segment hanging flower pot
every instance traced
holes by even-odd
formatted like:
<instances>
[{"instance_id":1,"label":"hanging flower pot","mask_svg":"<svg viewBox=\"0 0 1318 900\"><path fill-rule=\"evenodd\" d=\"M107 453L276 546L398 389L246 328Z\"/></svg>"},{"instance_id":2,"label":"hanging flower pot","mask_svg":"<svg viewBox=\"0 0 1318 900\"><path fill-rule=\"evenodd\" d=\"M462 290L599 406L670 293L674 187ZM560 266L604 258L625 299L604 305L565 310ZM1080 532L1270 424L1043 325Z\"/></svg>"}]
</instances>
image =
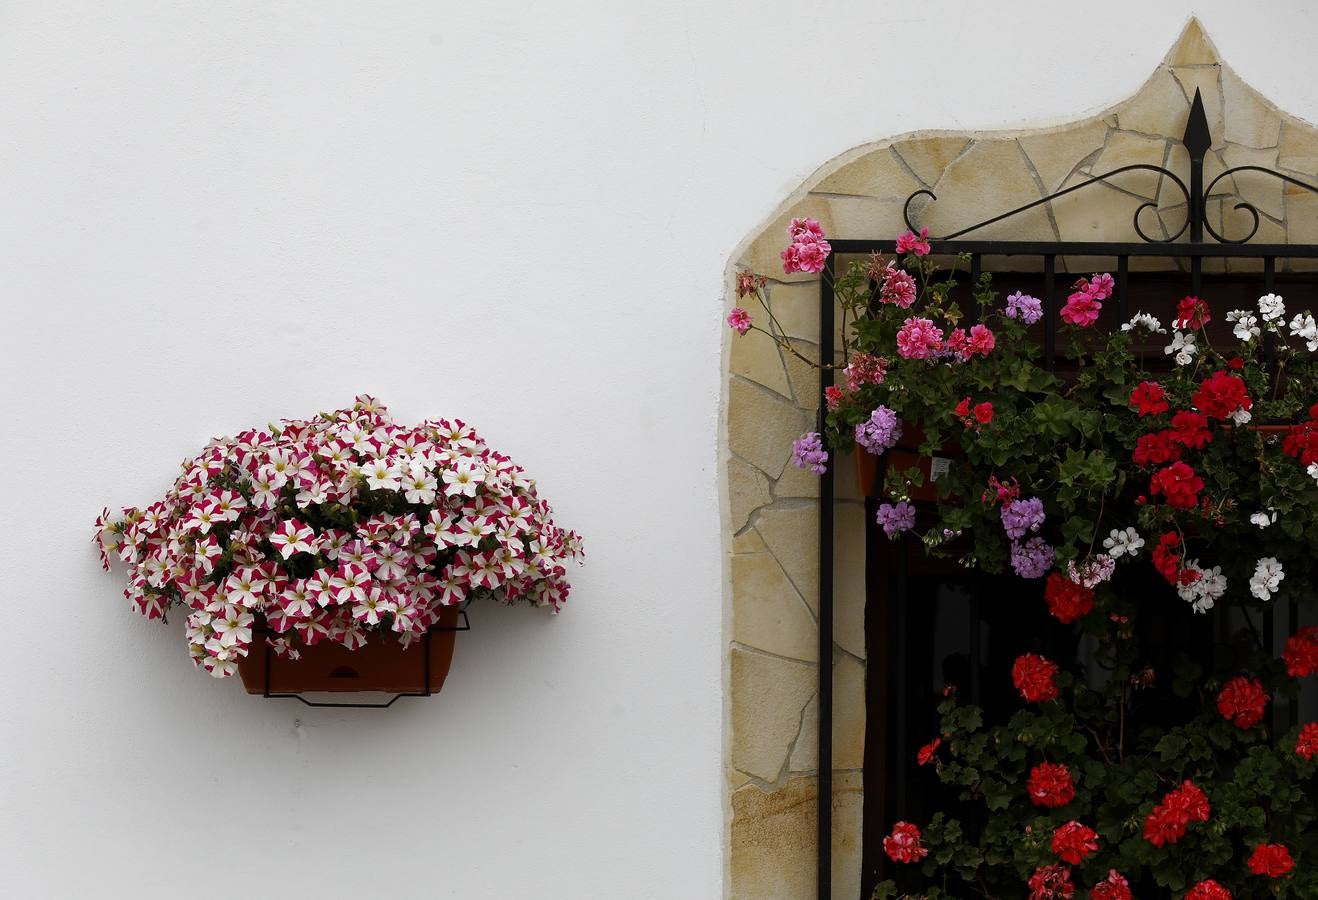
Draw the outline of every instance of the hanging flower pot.
<instances>
[{"instance_id":1,"label":"hanging flower pot","mask_svg":"<svg viewBox=\"0 0 1318 900\"><path fill-rule=\"evenodd\" d=\"M565 565L581 556L580 536L557 527L528 474L459 421L429 420L413 427L398 426L376 400L362 395L351 407L215 440L189 462L162 501L98 518L96 536L107 571L111 554L130 564L126 599L143 616L162 619L178 608L186 618L185 635L194 664L218 678L240 673L248 692L270 695L318 691L382 691L420 695L440 690L451 664L459 619L473 600L523 601L558 611L569 594Z\"/></svg>"},{"instance_id":2,"label":"hanging flower pot","mask_svg":"<svg viewBox=\"0 0 1318 900\"><path fill-rule=\"evenodd\" d=\"M913 467L918 468L923 476L922 484L909 488L908 495L913 500L933 503L938 497L936 482L947 472L950 463L962 453L958 444L944 443L933 457L922 456L917 450L925 443L926 436L920 424L903 421L901 435L895 446L881 454L874 454L858 444L854 447L858 486L861 494L866 497L879 496L887 471L903 471Z\"/></svg>"},{"instance_id":3,"label":"hanging flower pot","mask_svg":"<svg viewBox=\"0 0 1318 900\"><path fill-rule=\"evenodd\" d=\"M434 694L442 689L452 663L459 624L459 608L447 607L439 612L436 624L404 649L389 635L376 632L368 633L363 644L353 650L335 641L325 640L296 650L276 651L279 638L266 632L256 648L238 661L239 674L248 693L269 695L323 692L353 692L366 691L402 694Z\"/></svg>"}]
</instances>

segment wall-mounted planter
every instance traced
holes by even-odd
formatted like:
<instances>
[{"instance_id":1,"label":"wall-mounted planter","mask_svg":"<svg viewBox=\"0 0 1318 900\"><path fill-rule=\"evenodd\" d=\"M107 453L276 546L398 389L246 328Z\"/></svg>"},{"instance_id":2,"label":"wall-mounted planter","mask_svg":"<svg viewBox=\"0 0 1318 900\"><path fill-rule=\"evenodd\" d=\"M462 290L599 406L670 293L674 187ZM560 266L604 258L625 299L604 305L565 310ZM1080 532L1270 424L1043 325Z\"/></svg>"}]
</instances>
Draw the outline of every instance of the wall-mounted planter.
<instances>
[{"instance_id":1,"label":"wall-mounted planter","mask_svg":"<svg viewBox=\"0 0 1318 900\"><path fill-rule=\"evenodd\" d=\"M317 693L377 692L414 695L438 693L442 689L453 660L460 613L456 606L441 612L438 624L405 649L390 635L371 633L362 647L351 650L333 641L323 640L312 646L301 646L298 660L273 652L267 645L262 649L263 639L274 635L257 631L258 642L238 664L239 673L247 693L262 695Z\"/></svg>"},{"instance_id":2,"label":"wall-mounted planter","mask_svg":"<svg viewBox=\"0 0 1318 900\"><path fill-rule=\"evenodd\" d=\"M386 692L400 696L426 696L441 690L453 659L456 630L466 630L466 606L478 599L559 609L568 596L567 564L582 557L580 536L556 525L531 476L459 420L432 419L410 427L394 423L378 400L360 395L352 406L303 420L285 420L212 441L188 462L164 498L144 508L125 508L118 517L105 511L97 522L97 539L106 569L115 555L131 567L125 596L132 608L149 618L183 617L186 643L195 665L217 679L239 674L248 693L279 697L316 693Z\"/></svg>"}]
</instances>

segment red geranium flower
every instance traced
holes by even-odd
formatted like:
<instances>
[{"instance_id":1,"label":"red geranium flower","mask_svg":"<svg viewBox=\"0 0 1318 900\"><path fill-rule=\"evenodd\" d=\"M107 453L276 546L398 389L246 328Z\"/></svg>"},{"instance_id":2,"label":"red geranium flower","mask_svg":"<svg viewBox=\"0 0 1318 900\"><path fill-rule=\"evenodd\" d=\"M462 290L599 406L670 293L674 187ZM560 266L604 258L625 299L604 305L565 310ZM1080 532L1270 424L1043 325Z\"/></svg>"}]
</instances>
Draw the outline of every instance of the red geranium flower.
<instances>
[{"instance_id":1,"label":"red geranium flower","mask_svg":"<svg viewBox=\"0 0 1318 900\"><path fill-rule=\"evenodd\" d=\"M905 863L914 863L925 857L929 851L921 845L921 832L917 825L902 821L898 821L894 826L891 834L883 838L883 847L885 852L894 862Z\"/></svg>"},{"instance_id":2,"label":"red geranium flower","mask_svg":"<svg viewBox=\"0 0 1318 900\"><path fill-rule=\"evenodd\" d=\"M1288 430L1283 440L1283 451L1286 455L1297 458L1306 467L1318 461L1318 424L1310 422L1293 426Z\"/></svg>"},{"instance_id":3,"label":"red geranium flower","mask_svg":"<svg viewBox=\"0 0 1318 900\"><path fill-rule=\"evenodd\" d=\"M1177 315L1173 322L1174 327L1184 330L1202 328L1211 318L1210 310L1206 302L1196 297L1187 296L1178 302Z\"/></svg>"},{"instance_id":4,"label":"red geranium flower","mask_svg":"<svg viewBox=\"0 0 1318 900\"><path fill-rule=\"evenodd\" d=\"M1160 465L1179 459L1182 453L1182 448L1176 441L1176 431L1162 431L1139 436L1133 454L1133 458L1137 465L1145 468L1155 465Z\"/></svg>"},{"instance_id":5,"label":"red geranium flower","mask_svg":"<svg viewBox=\"0 0 1318 900\"><path fill-rule=\"evenodd\" d=\"M1059 692L1054 680L1059 671L1057 664L1040 655L1031 653L1018 657L1014 663L1012 673L1014 685L1026 702L1045 702L1056 698Z\"/></svg>"},{"instance_id":6,"label":"red geranium flower","mask_svg":"<svg viewBox=\"0 0 1318 900\"><path fill-rule=\"evenodd\" d=\"M1227 364L1230 369L1238 371L1243 369L1245 364L1243 358L1236 356L1228 360Z\"/></svg>"},{"instance_id":7,"label":"red geranium flower","mask_svg":"<svg viewBox=\"0 0 1318 900\"><path fill-rule=\"evenodd\" d=\"M1215 880L1208 879L1197 884L1186 894L1185 900L1233 900L1233 894Z\"/></svg>"},{"instance_id":8,"label":"red geranium flower","mask_svg":"<svg viewBox=\"0 0 1318 900\"><path fill-rule=\"evenodd\" d=\"M1163 387L1157 382L1143 381L1131 393L1129 403L1136 408L1139 415L1143 416L1162 413L1168 411L1169 407Z\"/></svg>"},{"instance_id":9,"label":"red geranium flower","mask_svg":"<svg viewBox=\"0 0 1318 900\"><path fill-rule=\"evenodd\" d=\"M1242 729L1252 728L1263 720L1269 698L1260 681L1242 676L1238 676L1229 680L1218 695L1217 706L1224 718Z\"/></svg>"},{"instance_id":10,"label":"red geranium flower","mask_svg":"<svg viewBox=\"0 0 1318 900\"><path fill-rule=\"evenodd\" d=\"M1091 892L1091 900L1134 900L1127 879L1116 870L1112 869L1105 880L1095 885Z\"/></svg>"},{"instance_id":11,"label":"red geranium flower","mask_svg":"<svg viewBox=\"0 0 1318 900\"><path fill-rule=\"evenodd\" d=\"M1027 782L1027 792L1030 800L1034 805L1052 808L1064 806L1074 799L1076 791L1071 773L1066 765L1046 762L1038 764L1032 769Z\"/></svg>"},{"instance_id":12,"label":"red geranium flower","mask_svg":"<svg viewBox=\"0 0 1318 900\"><path fill-rule=\"evenodd\" d=\"M1079 865L1090 855L1098 850L1097 832L1077 821L1073 820L1055 828L1051 843L1051 849L1062 860L1073 865Z\"/></svg>"},{"instance_id":13,"label":"red geranium flower","mask_svg":"<svg viewBox=\"0 0 1318 900\"><path fill-rule=\"evenodd\" d=\"M1086 615L1094 609L1094 590L1075 583L1058 572L1052 572L1048 577L1045 589L1045 598L1051 614L1064 624L1069 624Z\"/></svg>"},{"instance_id":14,"label":"red geranium flower","mask_svg":"<svg viewBox=\"0 0 1318 900\"><path fill-rule=\"evenodd\" d=\"M1164 798L1164 805L1183 814L1188 821L1197 821L1206 822L1211 816L1211 807L1205 793L1188 778L1183 782L1182 786L1166 794Z\"/></svg>"},{"instance_id":15,"label":"red geranium flower","mask_svg":"<svg viewBox=\"0 0 1318 900\"><path fill-rule=\"evenodd\" d=\"M935 755L942 742L940 737L936 737L934 740L920 748L917 754L917 763L922 766L931 762L935 759Z\"/></svg>"},{"instance_id":16,"label":"red geranium flower","mask_svg":"<svg viewBox=\"0 0 1318 900\"><path fill-rule=\"evenodd\" d=\"M1205 793L1188 779L1181 787L1167 793L1160 804L1156 805L1146 818L1143 837L1156 847L1175 843L1185 834L1189 824L1194 821L1206 822L1212 811Z\"/></svg>"},{"instance_id":17,"label":"red geranium flower","mask_svg":"<svg viewBox=\"0 0 1318 900\"><path fill-rule=\"evenodd\" d=\"M1293 677L1304 677L1318 672L1318 626L1308 626L1302 628L1288 639L1282 655L1289 675Z\"/></svg>"},{"instance_id":18,"label":"red geranium flower","mask_svg":"<svg viewBox=\"0 0 1318 900\"><path fill-rule=\"evenodd\" d=\"M1214 373L1204 380L1192 398L1194 405L1203 413L1210 417L1226 419L1239 409L1249 410L1252 406L1252 399L1248 396L1246 384L1240 377L1221 370Z\"/></svg>"},{"instance_id":19,"label":"red geranium flower","mask_svg":"<svg viewBox=\"0 0 1318 900\"><path fill-rule=\"evenodd\" d=\"M1280 844L1261 844L1256 846L1247 863L1248 867L1253 874L1260 875L1266 875L1272 878L1279 878L1290 872L1295 865L1287 846Z\"/></svg>"},{"instance_id":20,"label":"red geranium flower","mask_svg":"<svg viewBox=\"0 0 1318 900\"><path fill-rule=\"evenodd\" d=\"M1181 461L1177 461L1155 473L1152 477L1150 485L1150 493L1154 495L1163 494L1171 507L1181 509L1191 509L1198 505L1198 491L1203 490L1204 484L1192 467Z\"/></svg>"},{"instance_id":21,"label":"red geranium flower","mask_svg":"<svg viewBox=\"0 0 1318 900\"><path fill-rule=\"evenodd\" d=\"M1172 430L1172 439L1189 449L1200 449L1212 441L1212 433L1208 429L1208 418L1203 414L1188 410L1184 410L1175 414L1171 420Z\"/></svg>"},{"instance_id":22,"label":"red geranium flower","mask_svg":"<svg viewBox=\"0 0 1318 900\"><path fill-rule=\"evenodd\" d=\"M1161 535L1158 543L1152 551L1152 558L1154 566L1169 584L1176 585L1179 580L1179 574L1183 551L1180 535L1174 531L1170 531Z\"/></svg>"},{"instance_id":23,"label":"red geranium flower","mask_svg":"<svg viewBox=\"0 0 1318 900\"><path fill-rule=\"evenodd\" d=\"M1318 753L1318 722L1311 722L1304 725L1299 732L1295 748L1296 754L1306 760L1312 760Z\"/></svg>"},{"instance_id":24,"label":"red geranium flower","mask_svg":"<svg viewBox=\"0 0 1318 900\"><path fill-rule=\"evenodd\" d=\"M976 405L973 410L974 417L979 424L987 424L992 421L994 414L993 405L989 402L983 402Z\"/></svg>"},{"instance_id":25,"label":"red geranium flower","mask_svg":"<svg viewBox=\"0 0 1318 900\"><path fill-rule=\"evenodd\" d=\"M1064 900L1075 895L1075 886L1070 880L1070 869L1060 865L1039 866L1027 881L1030 889L1029 900Z\"/></svg>"}]
</instances>

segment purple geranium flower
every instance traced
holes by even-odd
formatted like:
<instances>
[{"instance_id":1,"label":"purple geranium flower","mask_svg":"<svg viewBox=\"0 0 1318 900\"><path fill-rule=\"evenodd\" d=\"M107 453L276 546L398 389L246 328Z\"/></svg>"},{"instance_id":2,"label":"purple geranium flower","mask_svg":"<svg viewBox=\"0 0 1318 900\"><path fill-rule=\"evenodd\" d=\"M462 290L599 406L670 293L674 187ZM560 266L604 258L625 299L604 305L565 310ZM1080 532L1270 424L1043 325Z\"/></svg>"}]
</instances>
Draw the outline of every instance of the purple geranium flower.
<instances>
[{"instance_id":1,"label":"purple geranium flower","mask_svg":"<svg viewBox=\"0 0 1318 900\"><path fill-rule=\"evenodd\" d=\"M881 405L871 413L870 419L855 426L855 439L858 444L870 453L879 454L894 446L903 434L896 412L883 405Z\"/></svg>"},{"instance_id":2,"label":"purple geranium flower","mask_svg":"<svg viewBox=\"0 0 1318 900\"><path fill-rule=\"evenodd\" d=\"M915 508L906 501L900 501L895 504L881 503L876 514L876 522L882 526L886 535L891 538L897 534L912 529L915 524Z\"/></svg>"},{"instance_id":3,"label":"purple geranium flower","mask_svg":"<svg viewBox=\"0 0 1318 900\"><path fill-rule=\"evenodd\" d=\"M1005 315L1009 318L1018 318L1028 325L1032 325L1041 319L1043 314L1041 300L1018 291L1008 297Z\"/></svg>"},{"instance_id":4,"label":"purple geranium flower","mask_svg":"<svg viewBox=\"0 0 1318 900\"><path fill-rule=\"evenodd\" d=\"M1011 563L1015 571L1020 577L1034 579L1043 577L1052 567L1055 557L1054 549L1040 537L1036 536L1024 542L1013 541L1011 551Z\"/></svg>"},{"instance_id":5,"label":"purple geranium flower","mask_svg":"<svg viewBox=\"0 0 1318 900\"><path fill-rule=\"evenodd\" d=\"M1043 502L1039 497L1026 500L1013 500L1001 507L1001 517L1004 528L1008 537L1014 540L1018 540L1030 532L1037 532L1045 520Z\"/></svg>"},{"instance_id":6,"label":"purple geranium flower","mask_svg":"<svg viewBox=\"0 0 1318 900\"><path fill-rule=\"evenodd\" d=\"M809 468L816 474L824 474L829 455L823 447L820 434L816 432L809 432L793 442L792 463L799 468Z\"/></svg>"}]
</instances>

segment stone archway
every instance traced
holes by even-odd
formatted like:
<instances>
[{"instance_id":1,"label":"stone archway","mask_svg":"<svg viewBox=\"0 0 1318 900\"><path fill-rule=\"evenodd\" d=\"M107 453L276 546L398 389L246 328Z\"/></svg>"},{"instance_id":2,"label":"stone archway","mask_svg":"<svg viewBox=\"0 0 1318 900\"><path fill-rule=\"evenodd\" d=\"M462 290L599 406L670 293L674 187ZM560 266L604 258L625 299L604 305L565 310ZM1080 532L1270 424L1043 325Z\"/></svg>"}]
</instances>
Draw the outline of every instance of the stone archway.
<instances>
[{"instance_id":1,"label":"stone archway","mask_svg":"<svg viewBox=\"0 0 1318 900\"><path fill-rule=\"evenodd\" d=\"M722 467L728 635L725 762L729 808L729 894L736 900L804 900L815 897L816 691L818 676L816 599L819 569L815 542L818 492L815 476L789 466L791 441L813 426L817 407L817 374L755 332L728 341ZM1206 183L1228 168L1255 164L1313 182L1318 174L1318 130L1273 106L1224 64L1196 19L1190 21L1166 57L1134 96L1092 117L1050 129L1009 132L924 132L883 141L849 151L826 164L745 243L729 268L726 307L735 305L734 275L742 267L769 276L775 313L794 345L809 357L817 352L819 284L813 276L782 275L778 257L791 217L816 217L830 236L848 238L892 237L903 229L902 204L914 190L929 188L941 199L916 210L933 234L944 234L1126 164L1154 162L1183 172L1186 162L1180 137L1196 89L1202 94L1214 141L1205 164ZM863 507L843 459L837 481L834 637L833 896L853 900L859 896L865 707ZM1135 241L1130 216L1145 200L1160 204L1143 221L1176 230L1185 217L1184 200L1153 172L1134 172L1115 185L1096 185L976 233L976 237L1079 241ZM1318 196L1247 172L1222 179L1209 201L1208 217L1230 229L1234 203L1246 200L1261 214L1257 243L1318 243Z\"/></svg>"}]
</instances>

